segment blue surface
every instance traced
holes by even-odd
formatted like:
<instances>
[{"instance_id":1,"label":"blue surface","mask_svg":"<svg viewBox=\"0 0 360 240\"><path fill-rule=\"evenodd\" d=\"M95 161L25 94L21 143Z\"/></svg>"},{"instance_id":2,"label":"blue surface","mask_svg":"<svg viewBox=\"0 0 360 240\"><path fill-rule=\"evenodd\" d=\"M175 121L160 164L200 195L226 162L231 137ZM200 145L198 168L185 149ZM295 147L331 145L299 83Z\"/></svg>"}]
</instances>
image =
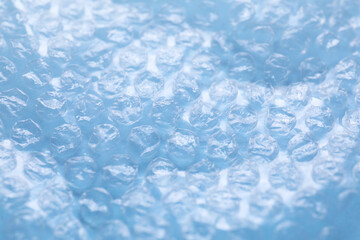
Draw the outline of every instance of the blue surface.
<instances>
[{"instance_id":1,"label":"blue surface","mask_svg":"<svg viewBox=\"0 0 360 240\"><path fill-rule=\"evenodd\" d=\"M168 0L0 0L0 240L99 239L192 239L291 240L295 239L336 240L360 240L360 148L360 2L353 0Z\"/></svg>"}]
</instances>

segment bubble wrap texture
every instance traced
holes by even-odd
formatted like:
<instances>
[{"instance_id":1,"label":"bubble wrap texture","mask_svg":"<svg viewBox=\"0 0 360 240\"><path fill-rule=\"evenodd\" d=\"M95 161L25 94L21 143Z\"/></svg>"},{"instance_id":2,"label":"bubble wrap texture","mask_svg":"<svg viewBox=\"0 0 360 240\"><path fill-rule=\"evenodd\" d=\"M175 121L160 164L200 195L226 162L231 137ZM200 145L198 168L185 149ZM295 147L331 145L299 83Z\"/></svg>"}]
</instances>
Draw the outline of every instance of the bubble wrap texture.
<instances>
[{"instance_id":1,"label":"bubble wrap texture","mask_svg":"<svg viewBox=\"0 0 360 240\"><path fill-rule=\"evenodd\" d=\"M0 239L9 240L104 240L109 239L276 240L312 239L317 240L360 240L360 150L360 1L350 0L173 0L0 0Z\"/></svg>"}]
</instances>

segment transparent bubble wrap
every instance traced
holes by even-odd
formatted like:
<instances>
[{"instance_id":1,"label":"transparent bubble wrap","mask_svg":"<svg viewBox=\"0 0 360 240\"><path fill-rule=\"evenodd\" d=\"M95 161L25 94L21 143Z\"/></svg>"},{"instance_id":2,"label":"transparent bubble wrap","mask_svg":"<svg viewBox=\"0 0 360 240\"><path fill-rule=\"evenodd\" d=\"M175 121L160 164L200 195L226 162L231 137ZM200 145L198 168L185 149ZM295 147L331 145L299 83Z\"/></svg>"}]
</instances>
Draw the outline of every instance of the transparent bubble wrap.
<instances>
[{"instance_id":1,"label":"transparent bubble wrap","mask_svg":"<svg viewBox=\"0 0 360 240\"><path fill-rule=\"evenodd\" d=\"M0 240L54 240L180 239L201 240L206 239L273 240L360 240L360 2L354 0L100 0L0 0Z\"/></svg>"}]
</instances>

